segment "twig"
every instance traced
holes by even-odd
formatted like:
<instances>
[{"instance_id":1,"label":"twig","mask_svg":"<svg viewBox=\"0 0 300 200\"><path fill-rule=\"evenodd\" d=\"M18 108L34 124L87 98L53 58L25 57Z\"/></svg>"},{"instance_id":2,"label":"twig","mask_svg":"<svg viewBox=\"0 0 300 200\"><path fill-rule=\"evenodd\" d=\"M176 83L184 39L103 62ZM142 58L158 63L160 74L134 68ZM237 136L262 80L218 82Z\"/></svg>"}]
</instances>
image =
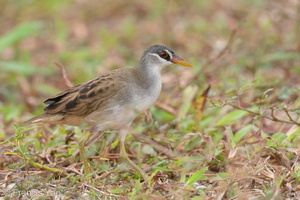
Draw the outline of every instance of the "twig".
<instances>
[{"instance_id":1,"label":"twig","mask_svg":"<svg viewBox=\"0 0 300 200\"><path fill-rule=\"evenodd\" d=\"M77 163L75 163L66 168L64 169L72 172L73 172L81 176L85 175L81 173L73 166L76 166Z\"/></svg>"},{"instance_id":2,"label":"twig","mask_svg":"<svg viewBox=\"0 0 300 200\"><path fill-rule=\"evenodd\" d=\"M226 51L230 49L233 43L235 37L238 30L238 26L237 28L233 29L230 35L226 45L214 58L208 60L203 66L204 66L202 72L203 74L205 70L211 65L224 55Z\"/></svg>"},{"instance_id":3,"label":"twig","mask_svg":"<svg viewBox=\"0 0 300 200\"><path fill-rule=\"evenodd\" d=\"M62 174L66 176L70 175L66 173L62 170L57 168L53 168L37 163L26 157L25 158L32 166L37 167L41 169L44 169L50 171L54 173L58 173Z\"/></svg>"},{"instance_id":4,"label":"twig","mask_svg":"<svg viewBox=\"0 0 300 200\"><path fill-rule=\"evenodd\" d=\"M217 55L210 59L206 61L203 65L203 67L200 73L198 74L196 74L192 77L190 79L191 81L187 84L188 86L191 82L196 80L199 79L200 75L205 73L208 69L212 70L216 70L208 66L210 66L223 56L231 47L235 38L236 35L239 29L239 27L237 27L233 29L230 35L226 45Z\"/></svg>"},{"instance_id":5,"label":"twig","mask_svg":"<svg viewBox=\"0 0 300 200\"><path fill-rule=\"evenodd\" d=\"M258 116L268 119L272 121L284 123L290 124L294 124L300 126L300 123L299 123L295 121L294 120L290 121L279 119L272 114L271 113L271 117L264 115L260 114L260 113L249 110L245 108L240 107L230 103L228 103L224 105L228 105L239 110L242 110L252 114Z\"/></svg>"},{"instance_id":6,"label":"twig","mask_svg":"<svg viewBox=\"0 0 300 200\"><path fill-rule=\"evenodd\" d=\"M112 173L113 173L115 169L114 169L110 171L105 170L103 171L107 171L105 173L101 174L101 175L96 177L95 180L101 179L100 180L106 177Z\"/></svg>"},{"instance_id":7,"label":"twig","mask_svg":"<svg viewBox=\"0 0 300 200\"><path fill-rule=\"evenodd\" d=\"M284 109L285 112L290 120L291 121L297 124L297 122L292 118L287 109Z\"/></svg>"},{"instance_id":8,"label":"twig","mask_svg":"<svg viewBox=\"0 0 300 200\"><path fill-rule=\"evenodd\" d=\"M122 198L122 196L117 195L109 193L107 193L96 188L90 185L84 183L83 185L96 191L104 195L108 196L112 196L118 198Z\"/></svg>"},{"instance_id":9,"label":"twig","mask_svg":"<svg viewBox=\"0 0 300 200\"><path fill-rule=\"evenodd\" d=\"M245 111L256 116L262 117L266 119L268 119L272 121L284 123L298 125L296 126L300 126L300 123L298 122L297 122L291 118L291 116L289 117L291 121L290 121L279 119L276 117L275 117L273 112L274 112L272 108L271 107L272 114L271 112L271 117L269 116L264 115L258 112L252 111L248 109L244 108L240 106L234 105L234 104L223 101L221 106L218 107L224 107L222 106L228 105L236 109ZM212 100L211 98L210 101L215 107L216 105Z\"/></svg>"},{"instance_id":10,"label":"twig","mask_svg":"<svg viewBox=\"0 0 300 200\"><path fill-rule=\"evenodd\" d=\"M278 119L279 118L275 117L274 112L274 107L271 107L271 115L273 119L278 120Z\"/></svg>"},{"instance_id":11,"label":"twig","mask_svg":"<svg viewBox=\"0 0 300 200\"><path fill-rule=\"evenodd\" d=\"M153 148L160 152L162 152L168 156L169 157L174 157L177 155L169 149L156 142L155 140L148 136L143 134L132 134L134 137L135 138L139 140L142 140L148 144L152 146L153 146Z\"/></svg>"},{"instance_id":12,"label":"twig","mask_svg":"<svg viewBox=\"0 0 300 200\"><path fill-rule=\"evenodd\" d=\"M57 62L53 62L55 65L61 69L63 77L65 82L68 87L73 87L74 86L69 79L67 74L62 64L61 64Z\"/></svg>"}]
</instances>

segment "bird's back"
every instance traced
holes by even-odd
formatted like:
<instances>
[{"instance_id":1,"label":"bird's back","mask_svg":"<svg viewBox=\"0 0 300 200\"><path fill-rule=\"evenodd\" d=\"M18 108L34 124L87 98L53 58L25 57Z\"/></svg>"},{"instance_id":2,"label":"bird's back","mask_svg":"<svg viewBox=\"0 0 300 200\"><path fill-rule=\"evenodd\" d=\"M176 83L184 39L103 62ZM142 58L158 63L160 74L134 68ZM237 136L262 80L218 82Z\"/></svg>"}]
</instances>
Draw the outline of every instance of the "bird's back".
<instances>
[{"instance_id":1,"label":"bird's back","mask_svg":"<svg viewBox=\"0 0 300 200\"><path fill-rule=\"evenodd\" d=\"M96 111L103 110L107 109L111 103L114 99L116 95L126 88L126 75L132 71L132 68L121 68L100 76L89 81L76 86L72 87L61 93L44 101L44 103L48 106L44 109L44 113L25 122L26 123L38 123L36 122L59 124L75 125L79 125L86 121L86 117Z\"/></svg>"}]
</instances>

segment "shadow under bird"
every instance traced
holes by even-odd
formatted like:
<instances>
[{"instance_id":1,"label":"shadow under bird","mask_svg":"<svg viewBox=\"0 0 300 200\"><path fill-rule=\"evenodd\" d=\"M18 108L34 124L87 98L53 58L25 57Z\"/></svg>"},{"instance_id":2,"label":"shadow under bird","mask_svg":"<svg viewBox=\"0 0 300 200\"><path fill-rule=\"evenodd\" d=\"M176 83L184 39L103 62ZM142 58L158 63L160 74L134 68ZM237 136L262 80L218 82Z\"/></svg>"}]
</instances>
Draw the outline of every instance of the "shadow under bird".
<instances>
[{"instance_id":1,"label":"shadow under bird","mask_svg":"<svg viewBox=\"0 0 300 200\"><path fill-rule=\"evenodd\" d=\"M172 64L178 64L190 67L192 66L182 58L175 54L170 48L160 45L154 45L145 50L138 65L132 68L123 68L117 69L86 82L68 89L44 101L47 106L44 110L44 113L24 122L27 123L40 123L61 124L77 126L83 123L88 123L96 131L86 144L89 144L96 140L102 131L107 130L118 130L121 148L120 156L124 158L132 168L136 170L141 174L145 181L148 181L148 177L144 171L137 166L134 162L130 160L125 150L124 142L130 126L133 120L139 115L151 107L158 98L161 92L162 83L161 76L161 69Z\"/></svg>"}]
</instances>

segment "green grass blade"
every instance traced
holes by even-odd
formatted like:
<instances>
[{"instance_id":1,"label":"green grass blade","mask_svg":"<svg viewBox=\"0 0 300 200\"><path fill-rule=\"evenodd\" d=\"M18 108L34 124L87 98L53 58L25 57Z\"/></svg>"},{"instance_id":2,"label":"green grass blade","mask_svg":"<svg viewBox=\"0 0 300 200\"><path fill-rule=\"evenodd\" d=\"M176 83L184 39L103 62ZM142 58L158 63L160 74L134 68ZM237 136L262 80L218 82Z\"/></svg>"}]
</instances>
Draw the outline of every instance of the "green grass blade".
<instances>
[{"instance_id":1,"label":"green grass blade","mask_svg":"<svg viewBox=\"0 0 300 200\"><path fill-rule=\"evenodd\" d=\"M5 34L0 37L0 52L6 48L19 41L31 35L36 34L38 30L41 30L42 26L42 24L38 22L26 22L19 25Z\"/></svg>"},{"instance_id":2,"label":"green grass blade","mask_svg":"<svg viewBox=\"0 0 300 200\"><path fill-rule=\"evenodd\" d=\"M189 186L193 184L199 180L199 179L203 177L203 175L208 169L208 167L204 167L206 168L203 168L194 173L189 179L185 185L185 186Z\"/></svg>"}]
</instances>

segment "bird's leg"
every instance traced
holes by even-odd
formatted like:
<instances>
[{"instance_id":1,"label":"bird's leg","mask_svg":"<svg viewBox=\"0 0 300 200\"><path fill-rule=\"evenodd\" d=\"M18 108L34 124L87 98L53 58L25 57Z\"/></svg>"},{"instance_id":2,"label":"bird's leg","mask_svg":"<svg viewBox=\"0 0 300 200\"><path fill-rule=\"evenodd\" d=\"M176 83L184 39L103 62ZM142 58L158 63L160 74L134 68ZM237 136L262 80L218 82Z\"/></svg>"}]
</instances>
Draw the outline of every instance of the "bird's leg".
<instances>
[{"instance_id":1,"label":"bird's leg","mask_svg":"<svg viewBox=\"0 0 300 200\"><path fill-rule=\"evenodd\" d=\"M81 160L83 163L84 167L84 171L86 175L91 173L92 171L90 167L87 159L84 154L85 153L85 149L84 148L86 144L86 140L89 138L84 138L79 144L79 152Z\"/></svg>"},{"instance_id":2,"label":"bird's leg","mask_svg":"<svg viewBox=\"0 0 300 200\"><path fill-rule=\"evenodd\" d=\"M79 146L73 153L74 158L78 153L80 154L80 158L83 163L84 167L84 170L85 174L89 174L93 172L92 171L89 164L87 159L84 154L85 154L85 147L89 145L95 141L103 135L102 131L92 134L90 133L88 133L88 135L84 137L84 138L80 143L79 141Z\"/></svg>"},{"instance_id":3,"label":"bird's leg","mask_svg":"<svg viewBox=\"0 0 300 200\"><path fill-rule=\"evenodd\" d=\"M99 132L92 133L88 133L88 135L84 137L84 138L79 144L79 147L77 149L74 150L72 157L74 157L80 152L80 148L79 150L80 145L83 145L83 149L84 148L88 146L99 139L101 137L105 134L104 133L103 131L99 131Z\"/></svg>"},{"instance_id":4,"label":"bird's leg","mask_svg":"<svg viewBox=\"0 0 300 200\"><path fill-rule=\"evenodd\" d=\"M139 172L143 178L145 182L148 182L149 180L149 178L147 174L139 167L132 161L130 159L125 149L125 139L128 132L129 126L130 128L130 124L120 129L120 136L119 134L120 142L120 156L124 159L125 159L128 164L135 170Z\"/></svg>"}]
</instances>

